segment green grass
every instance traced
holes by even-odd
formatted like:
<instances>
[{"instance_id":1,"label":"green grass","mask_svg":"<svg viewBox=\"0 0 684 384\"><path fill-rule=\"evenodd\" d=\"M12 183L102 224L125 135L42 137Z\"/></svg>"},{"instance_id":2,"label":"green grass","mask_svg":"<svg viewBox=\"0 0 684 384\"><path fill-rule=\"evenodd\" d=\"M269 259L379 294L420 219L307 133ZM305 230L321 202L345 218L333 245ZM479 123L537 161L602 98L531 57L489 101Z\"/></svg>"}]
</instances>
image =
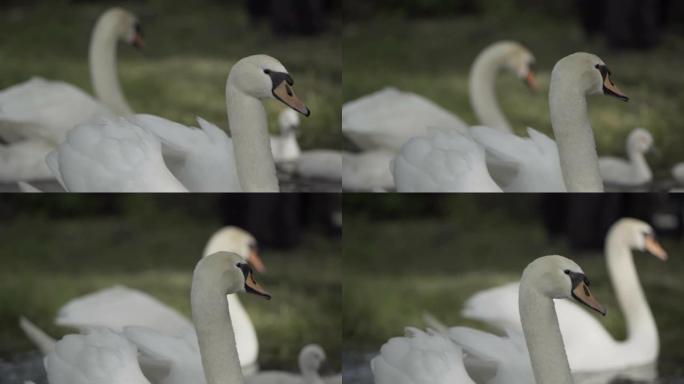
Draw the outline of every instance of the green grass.
<instances>
[{"instance_id":1,"label":"green grass","mask_svg":"<svg viewBox=\"0 0 684 384\"><path fill-rule=\"evenodd\" d=\"M16 324L20 315L26 315L53 336L60 336L67 333L66 329L55 326L52 322L59 308L72 298L120 283L144 291L190 317L189 291L193 269L210 234L220 226L219 219L207 214L202 218L182 213L172 207L166 212L140 212L133 203L128 211L110 216L81 215L77 218L51 218L46 215L21 215L10 221L4 221L0 237L0 253L4 265L0 271L0 356L10 357L19 352L35 349ZM314 342L324 346L334 371L339 371L341 347L341 323L340 242L313 232L305 232L298 247L290 250L263 249L262 257L268 268L267 273L258 275L257 279L274 297L270 302L251 296L240 297L255 326L260 340L259 362L263 368L296 370L298 350L305 344Z\"/></svg>"},{"instance_id":2,"label":"green grass","mask_svg":"<svg viewBox=\"0 0 684 384\"><path fill-rule=\"evenodd\" d=\"M189 125L196 125L195 116L201 116L226 129L225 84L230 67L241 57L264 52L279 59L295 79L295 90L312 111L311 117L302 120L301 146L305 148L320 147L339 148L340 142L341 72L342 64L340 34L341 20L332 18L330 30L316 37L279 36L272 34L267 23L251 24L240 2L230 5L208 0L194 1L191 6L181 1L158 1L123 3L103 2L95 4L66 5L66 1L38 2L36 6L5 9L0 14L0 35L4 36L0 49L0 89L26 80L33 76L65 81L92 93L87 60L87 52L91 29L98 16L111 5L122 5L140 16L147 46L140 52L122 43L119 47L119 73L125 95L136 112L154 114ZM276 132L276 115L284 106L276 101L268 101L266 106L272 131Z\"/></svg>"},{"instance_id":3,"label":"green grass","mask_svg":"<svg viewBox=\"0 0 684 384\"><path fill-rule=\"evenodd\" d=\"M612 98L597 96L590 98L590 116L600 155L624 155L625 139L629 131L640 125L650 130L660 154L648 156L657 177L668 177L670 166L684 159L679 148L684 141L684 132L680 128L684 113L684 96L677 90L684 87L684 76L672 70L679 67L684 50L684 37L666 33L660 46L650 51L617 51L608 49L602 39L587 41L573 18L563 19L536 14L513 13L505 17L483 16L446 17L437 19L408 19L384 16L367 21L345 23L343 31L344 71L343 95L346 102L389 85L425 96L461 117L470 124L477 123L468 98L468 73L473 60L481 49L498 40L516 40L526 45L535 54L541 92L533 93L511 74L501 74L497 81L497 94L503 110L517 132L522 134L528 125L552 136L547 98L550 71L557 60L576 51L592 52L600 56L612 70L614 82L631 98L627 104Z\"/></svg>"},{"instance_id":4,"label":"green grass","mask_svg":"<svg viewBox=\"0 0 684 384\"><path fill-rule=\"evenodd\" d=\"M519 196L497 201L469 196L453 196L443 203L440 215L399 217L389 220L373 218L361 210L345 209L344 258L345 262L343 300L344 309L343 334L346 350L375 351L390 337L402 335L406 325L424 327L423 313L428 310L447 324L472 326L488 330L484 325L461 318L460 313L464 300L481 290L518 280L524 267L535 258L547 254L561 254L575 259L591 279L593 292L608 309L608 316L599 319L616 338L625 337L625 325L609 281L602 252L572 250L564 239L549 240L541 223L534 213L536 209L530 196ZM684 273L684 244L666 238L662 243L671 256L666 264L644 253L635 252L635 260L641 280L659 328L661 345L661 374L681 373L684 356L680 347L684 340L681 324L684 319L681 298L684 293L684 281L680 278ZM403 199L405 205L432 198L417 199L414 195L412 200ZM372 206L382 205L381 199L373 197ZM507 215L503 214L505 205L511 207ZM526 214L519 209L527 204Z\"/></svg>"}]
</instances>

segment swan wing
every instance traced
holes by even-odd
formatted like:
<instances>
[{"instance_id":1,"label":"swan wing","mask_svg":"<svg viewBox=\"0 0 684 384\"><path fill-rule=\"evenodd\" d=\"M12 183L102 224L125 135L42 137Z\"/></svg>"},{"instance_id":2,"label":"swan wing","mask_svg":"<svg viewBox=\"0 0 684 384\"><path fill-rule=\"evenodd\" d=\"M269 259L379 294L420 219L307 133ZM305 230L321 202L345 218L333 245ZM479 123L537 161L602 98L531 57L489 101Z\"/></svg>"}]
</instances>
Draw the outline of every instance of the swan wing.
<instances>
[{"instance_id":1,"label":"swan wing","mask_svg":"<svg viewBox=\"0 0 684 384\"><path fill-rule=\"evenodd\" d=\"M413 138L403 146L391 164L392 173L396 187L399 192L500 192L501 190L492 179L486 167L484 150L468 136L457 133L436 132L427 137Z\"/></svg>"},{"instance_id":2,"label":"swan wing","mask_svg":"<svg viewBox=\"0 0 684 384\"><path fill-rule=\"evenodd\" d=\"M133 118L119 118L100 119L92 123L80 125L69 132L64 143L48 155L47 162L51 170L66 190L74 192L186 192L187 190L168 169L162 156L161 142L155 135L138 125Z\"/></svg>"},{"instance_id":3,"label":"swan wing","mask_svg":"<svg viewBox=\"0 0 684 384\"><path fill-rule=\"evenodd\" d=\"M175 336L170 335L145 327L131 326L123 328L126 338L138 348L140 355L139 359L142 370L156 382L163 382L167 384L195 383L200 384L206 383L198 343L195 335Z\"/></svg>"},{"instance_id":4,"label":"swan wing","mask_svg":"<svg viewBox=\"0 0 684 384\"><path fill-rule=\"evenodd\" d=\"M152 328L165 333L176 335L180 335L195 328L189 320L174 309L162 303L146 293L123 286L114 286L80 297L71 300L59 310L55 323L62 326L80 329L85 327L100 326L109 328L121 332L125 326L142 326Z\"/></svg>"},{"instance_id":5,"label":"swan wing","mask_svg":"<svg viewBox=\"0 0 684 384\"><path fill-rule=\"evenodd\" d=\"M390 167L392 160L395 155L391 152L382 150L375 150L358 153L359 154L345 152L342 156L342 178L343 188L347 190L358 191L385 191L394 188L394 183Z\"/></svg>"},{"instance_id":6,"label":"swan wing","mask_svg":"<svg viewBox=\"0 0 684 384\"><path fill-rule=\"evenodd\" d=\"M120 335L110 330L102 328L91 328L83 335L67 335L55 345L55 349L47 355L45 363L49 382L53 384L150 384L143 374L138 363L136 348Z\"/></svg>"},{"instance_id":7,"label":"swan wing","mask_svg":"<svg viewBox=\"0 0 684 384\"><path fill-rule=\"evenodd\" d=\"M41 180L54 178L45 161L46 155L51 152L54 148L53 144L42 139L27 139L4 145L0 145L0 181L5 182L14 182L28 180Z\"/></svg>"},{"instance_id":8,"label":"swan wing","mask_svg":"<svg viewBox=\"0 0 684 384\"><path fill-rule=\"evenodd\" d=\"M225 132L215 125L201 118L196 118L201 129L185 126L157 116L140 114L135 116L136 121L142 126L159 137L163 145L164 158L175 176L192 192L238 192L242 190L238 177L232 141Z\"/></svg>"},{"instance_id":9,"label":"swan wing","mask_svg":"<svg viewBox=\"0 0 684 384\"><path fill-rule=\"evenodd\" d=\"M68 131L75 126L89 121L99 116L112 116L111 112L95 99L78 88L65 82L51 81L36 77L25 82L6 89L0 92L0 137L11 142L20 139L43 139L56 145L65 140Z\"/></svg>"},{"instance_id":10,"label":"swan wing","mask_svg":"<svg viewBox=\"0 0 684 384\"><path fill-rule=\"evenodd\" d=\"M303 151L296 161L296 170L299 175L309 178L318 178L332 180L341 181L342 177L342 155L341 151L322 149L314 150Z\"/></svg>"},{"instance_id":11,"label":"swan wing","mask_svg":"<svg viewBox=\"0 0 684 384\"><path fill-rule=\"evenodd\" d=\"M472 137L486 149L488 167L497 171L492 173L496 180L505 185L504 190L508 192L561 192L565 190L557 147L554 141L542 133L531 128L527 129L528 137L524 138L511 133L488 127L478 126L470 128Z\"/></svg>"},{"instance_id":12,"label":"swan wing","mask_svg":"<svg viewBox=\"0 0 684 384\"><path fill-rule=\"evenodd\" d=\"M385 149L396 151L411 138L428 134L428 127L441 127L450 131L465 133L468 126L458 117L426 98L410 92L404 92L392 87L388 87L359 99L345 103L342 110L342 131L353 142L362 149L366 150L375 149Z\"/></svg>"},{"instance_id":13,"label":"swan wing","mask_svg":"<svg viewBox=\"0 0 684 384\"><path fill-rule=\"evenodd\" d=\"M474 384L464 367L462 350L443 335L424 332L415 328L406 328L406 336L392 338L381 347L380 354L371 360L371 366L376 384L450 384L455 383Z\"/></svg>"}]
</instances>

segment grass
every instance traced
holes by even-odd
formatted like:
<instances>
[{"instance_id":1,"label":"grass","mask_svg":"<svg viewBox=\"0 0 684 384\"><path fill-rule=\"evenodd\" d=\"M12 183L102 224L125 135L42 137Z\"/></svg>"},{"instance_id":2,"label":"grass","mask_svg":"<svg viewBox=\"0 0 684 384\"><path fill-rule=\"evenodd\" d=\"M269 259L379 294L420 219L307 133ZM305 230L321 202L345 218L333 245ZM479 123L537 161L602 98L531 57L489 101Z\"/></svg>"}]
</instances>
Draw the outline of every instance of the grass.
<instances>
[{"instance_id":1,"label":"grass","mask_svg":"<svg viewBox=\"0 0 684 384\"><path fill-rule=\"evenodd\" d=\"M11 220L5 220L0 235L0 253L4 267L0 271L0 356L7 357L35 348L17 326L18 317L24 314L53 336L61 336L69 330L55 326L52 322L59 308L72 298L117 284L142 290L190 317L189 293L192 271L207 239L221 225L217 215L193 216L174 209L153 211L145 201L147 197L138 197L126 212L110 215L82 214L72 218L55 218L39 214L22 214ZM298 246L290 250L262 249L262 257L269 268L267 272L256 277L273 295L273 300L267 301L250 296L240 298L256 328L260 342L259 362L262 368L296 370L298 350L305 344L314 342L323 346L334 370L339 372L341 347L341 324L340 241L312 232L305 232ZM202 205L202 199L186 199L184 203L194 206ZM141 212L143 206L148 206L147 212Z\"/></svg>"},{"instance_id":2,"label":"grass","mask_svg":"<svg viewBox=\"0 0 684 384\"><path fill-rule=\"evenodd\" d=\"M561 254L575 259L591 278L593 292L608 309L609 316L599 319L616 338L625 338L625 324L607 277L604 258L601 251L578 251L571 248L563 237L549 240L540 220L534 213L538 207L532 196L512 196L502 200L450 195L439 214L399 217L389 220L374 218L361 210L345 209L344 258L345 262L343 299L344 311L343 334L346 350L376 351L390 337L401 335L406 325L424 327L422 312L429 311L448 324L472 326L487 329L481 324L461 318L460 311L465 300L477 291L518 280L522 269L534 258L547 254ZM662 240L671 257L665 264L650 256L635 251L636 265L660 332L661 350L660 373L669 375L682 372L684 356L680 347L684 339L681 324L684 319L684 311L680 305L684 287L681 277L684 272L684 244L669 238ZM403 200L405 206L434 199L413 197ZM373 206L382 205L382 196L364 196L371 200ZM527 205L526 213L519 209Z\"/></svg>"},{"instance_id":3,"label":"grass","mask_svg":"<svg viewBox=\"0 0 684 384\"><path fill-rule=\"evenodd\" d=\"M516 132L522 134L527 125L552 136L547 97L551 69L557 60L573 52L584 51L598 54L611 67L614 82L631 98L627 104L612 98L595 96L590 99L590 116L600 155L625 155L625 137L634 127L643 126L651 131L660 154L648 156L656 177L668 177L670 166L683 160L679 149L684 141L684 132L680 128L683 117L684 96L677 90L684 87L684 77L672 70L678 67L684 50L684 40L681 36L665 33L662 44L650 51L617 51L607 48L603 39L586 40L574 18L559 19L533 13L527 14L515 13L501 17L484 15L480 16L447 17L435 19L409 19L393 16L380 16L367 21L345 23L343 31L344 69L343 98L348 101L390 85L425 96L472 124L478 123L469 102L467 80L471 64L478 52L492 42L505 39L518 41L526 45L535 55L541 92L531 93L520 81L510 74L501 74L497 80L497 92L500 103Z\"/></svg>"},{"instance_id":4,"label":"grass","mask_svg":"<svg viewBox=\"0 0 684 384\"><path fill-rule=\"evenodd\" d=\"M37 2L35 6L4 9L0 14L0 34L6 37L0 45L0 56L4 57L0 65L0 89L22 82L33 76L65 81L92 93L87 60L87 52L91 29L98 16L108 7L116 5L124 6L139 15L145 34L146 48L139 52L123 44L119 46L119 73L124 93L135 111L154 114L196 127L195 116L201 116L226 129L225 82L231 66L242 57L264 52L280 59L296 81L295 91L312 110L311 117L302 120L301 146L305 148L321 147L338 148L340 143L341 71L342 65L340 34L341 20L333 16L329 31L314 37L279 36L273 34L266 23L252 24L238 2L226 4L208 0L194 1L191 7L181 1L111 2L101 1L94 4L59 1ZM266 105L271 129L275 133L277 113L285 106L276 101L268 101Z\"/></svg>"}]
</instances>

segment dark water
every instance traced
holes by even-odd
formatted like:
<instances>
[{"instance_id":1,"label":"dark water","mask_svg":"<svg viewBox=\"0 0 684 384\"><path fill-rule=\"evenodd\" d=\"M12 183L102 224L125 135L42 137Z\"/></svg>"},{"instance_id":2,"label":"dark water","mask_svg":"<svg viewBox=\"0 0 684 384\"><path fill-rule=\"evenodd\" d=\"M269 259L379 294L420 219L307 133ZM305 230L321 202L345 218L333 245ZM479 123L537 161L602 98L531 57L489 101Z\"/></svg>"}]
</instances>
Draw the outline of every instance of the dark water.
<instances>
[{"instance_id":1,"label":"dark water","mask_svg":"<svg viewBox=\"0 0 684 384\"><path fill-rule=\"evenodd\" d=\"M370 360L377 354L374 352L347 351L343 353L343 375L345 384L374 384L372 373L370 367ZM664 374L661 372L662 377L658 379L633 380L620 377L620 374L605 374L598 377L588 377L581 380L576 380L578 384L597 384L601 383L606 384L684 384L684 368L677 368L667 361L664 361L660 363L668 368L669 374ZM630 373L631 377L652 377L652 373L653 367L646 367Z\"/></svg>"},{"instance_id":2,"label":"dark water","mask_svg":"<svg viewBox=\"0 0 684 384\"><path fill-rule=\"evenodd\" d=\"M10 360L0 359L0 384L24 384L24 380L30 380L37 384L47 384L46 374L44 368L42 355L37 351L19 354Z\"/></svg>"}]
</instances>

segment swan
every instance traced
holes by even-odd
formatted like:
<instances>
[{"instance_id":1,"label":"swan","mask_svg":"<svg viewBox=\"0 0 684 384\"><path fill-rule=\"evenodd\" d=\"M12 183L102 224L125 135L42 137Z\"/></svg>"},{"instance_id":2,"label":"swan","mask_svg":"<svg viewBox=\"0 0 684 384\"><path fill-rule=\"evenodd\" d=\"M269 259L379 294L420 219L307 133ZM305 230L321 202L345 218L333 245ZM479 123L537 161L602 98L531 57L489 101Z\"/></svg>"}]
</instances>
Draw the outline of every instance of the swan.
<instances>
[{"instance_id":1,"label":"swan","mask_svg":"<svg viewBox=\"0 0 684 384\"><path fill-rule=\"evenodd\" d=\"M250 268L237 254L225 252L218 252L203 258L197 263L193 276L191 295L192 316L197 332L197 344L201 360L202 372L207 384L242 384L243 380L237 350L235 346L235 334L231 322L231 314L224 295L242 291L270 299L270 295L255 281ZM95 382L105 384L149 384L148 379L141 373L145 372L154 379L160 377L180 379L184 372L174 369L178 350L167 348L168 344L146 344L141 340L139 345L111 330L105 328L101 331L91 329L84 335L66 335L45 358L49 384L83 384ZM187 383L197 381L174 381Z\"/></svg>"},{"instance_id":2,"label":"swan","mask_svg":"<svg viewBox=\"0 0 684 384\"><path fill-rule=\"evenodd\" d=\"M226 83L226 104L232 138L215 125L198 118L201 129L195 129L152 115L142 115L105 119L93 123L80 125L69 132L66 141L47 156L48 165L59 181L68 192L225 192L229 191L260 192L279 192L279 187L273 157L271 152L265 111L261 101L265 99L276 99L306 116L311 112L293 92L293 80L283 65L268 55L253 55L240 60L232 67Z\"/></svg>"},{"instance_id":3,"label":"swan","mask_svg":"<svg viewBox=\"0 0 684 384\"><path fill-rule=\"evenodd\" d=\"M607 233L605 254L608 272L616 294L618 303L624 314L627 325L627 339L623 341L615 340L602 324L578 306L562 301L556 302L556 308L560 318L560 327L572 372L603 371L619 371L631 367L647 365L657 360L659 348L658 332L656 324L640 284L630 250L646 251L662 260L667 259L667 254L655 239L654 231L647 223L629 218L623 218L615 223ZM513 283L476 293L466 301L462 313L465 318L481 321L503 330L521 330L520 316L516 303L518 299L518 283ZM584 348L588 344L592 345L590 349Z\"/></svg>"},{"instance_id":4,"label":"swan","mask_svg":"<svg viewBox=\"0 0 684 384\"><path fill-rule=\"evenodd\" d=\"M65 139L69 130L78 125L95 119L100 116L129 115L133 113L121 91L116 68L117 41L123 41L140 49L144 45L140 25L135 15L121 8L112 8L103 13L96 23L91 36L89 51L89 63L92 84L97 98L92 97L77 87L67 83L58 81L49 81L39 77L35 77L25 82L0 91L0 136L9 144L0 148L0 157L2 161L0 168L0 180L7 181L42 179L53 179L52 174L45 163L45 156Z\"/></svg>"},{"instance_id":5,"label":"swan","mask_svg":"<svg viewBox=\"0 0 684 384\"><path fill-rule=\"evenodd\" d=\"M404 383L409 384L503 383L528 384L571 384L573 381L561 337L553 299L568 299L575 300L605 315L605 309L590 292L589 281L580 267L574 262L562 256L554 255L541 257L531 262L522 273L520 286L519 305L523 326L523 334L511 331L506 338L464 327L450 328L443 334L432 331L428 333L409 328L406 337L393 338L383 345L379 354L370 362L376 384Z\"/></svg>"},{"instance_id":6,"label":"swan","mask_svg":"<svg viewBox=\"0 0 684 384\"><path fill-rule=\"evenodd\" d=\"M330 149L318 149L301 151L297 139L297 134L299 130L300 122L299 114L291 109L283 109L279 114L279 121L280 136L271 136L271 149L276 163L278 167L289 173L293 173L305 178L321 179L341 181L342 177L342 152Z\"/></svg>"},{"instance_id":7,"label":"swan","mask_svg":"<svg viewBox=\"0 0 684 384\"><path fill-rule=\"evenodd\" d=\"M437 127L451 131L465 133L469 126L455 115L422 96L389 87L356 100L345 103L342 111L343 133L362 150L384 149L397 152L405 142L414 137L425 135L430 127ZM500 41L487 46L476 58L472 65L469 77L469 93L471 104L480 123L510 132L510 126L497 103L495 93L495 83L497 74L503 69L514 73L531 87L536 89L536 82L532 69L535 59L528 49L514 41Z\"/></svg>"},{"instance_id":8,"label":"swan","mask_svg":"<svg viewBox=\"0 0 684 384\"><path fill-rule=\"evenodd\" d=\"M115 286L71 300L59 310L55 323L61 326L73 328L84 331L91 327L104 327L121 333L125 327L138 326L126 334L137 336L141 339L147 338L161 340L181 346L193 346L197 343L192 322L183 315L144 292L121 286ZM242 305L237 295L226 295L231 314L232 327L236 330L236 343L243 373L247 375L258 371L258 354L259 346L256 331L248 314ZM266 268L258 255L258 247L256 239L248 232L237 227L229 226L216 231L207 242L203 252L204 257L222 251L235 253L252 265L257 272L264 272ZM52 350L54 341L24 318L20 323L22 329L44 354ZM147 328L155 332L146 332Z\"/></svg>"},{"instance_id":9,"label":"swan","mask_svg":"<svg viewBox=\"0 0 684 384\"><path fill-rule=\"evenodd\" d=\"M678 163L672 167L671 172L672 175L678 185L684 185L684 163Z\"/></svg>"},{"instance_id":10,"label":"swan","mask_svg":"<svg viewBox=\"0 0 684 384\"><path fill-rule=\"evenodd\" d=\"M298 357L298 361L300 374L293 374L288 372L276 371L264 371L245 378L245 384L325 384L325 382L320 376L318 372L322 364L326 359L325 351L319 345L313 344L309 344L302 348Z\"/></svg>"},{"instance_id":11,"label":"swan","mask_svg":"<svg viewBox=\"0 0 684 384\"><path fill-rule=\"evenodd\" d=\"M397 190L401 192L418 191L433 191L433 185L440 184L438 191L460 192L465 191L491 192L505 190L520 192L560 191L579 192L603 191L593 133L588 117L586 96L601 93L625 101L629 99L611 82L611 73L603 61L593 54L578 52L565 57L558 61L552 70L549 97L550 112L556 143L544 135L528 127L528 138L522 138L507 132L500 132L492 128L482 127L473 129L467 134L441 131L440 135L452 136L452 144L448 146L433 138L417 137L407 142L398 153L391 166ZM479 185L470 185L470 179L488 181ZM469 152L458 154L451 153L461 147ZM494 158L494 167L490 168L490 156ZM488 157L481 156L480 145ZM508 181L500 182L507 177ZM490 180L497 185L492 186Z\"/></svg>"},{"instance_id":12,"label":"swan","mask_svg":"<svg viewBox=\"0 0 684 384\"><path fill-rule=\"evenodd\" d=\"M394 188L394 182L389 166L396 153L385 150L370 150L358 153L345 152L342 156L343 167L342 168L342 185L344 190L357 191L367 191L382 192L390 190Z\"/></svg>"},{"instance_id":13,"label":"swan","mask_svg":"<svg viewBox=\"0 0 684 384\"><path fill-rule=\"evenodd\" d=\"M654 177L644 155L647 152L651 149L653 142L653 138L649 131L644 128L634 128L627 137L626 146L628 160L614 157L599 157L599 171L604 183L609 186L624 187L635 187L642 186L651 182Z\"/></svg>"}]
</instances>

